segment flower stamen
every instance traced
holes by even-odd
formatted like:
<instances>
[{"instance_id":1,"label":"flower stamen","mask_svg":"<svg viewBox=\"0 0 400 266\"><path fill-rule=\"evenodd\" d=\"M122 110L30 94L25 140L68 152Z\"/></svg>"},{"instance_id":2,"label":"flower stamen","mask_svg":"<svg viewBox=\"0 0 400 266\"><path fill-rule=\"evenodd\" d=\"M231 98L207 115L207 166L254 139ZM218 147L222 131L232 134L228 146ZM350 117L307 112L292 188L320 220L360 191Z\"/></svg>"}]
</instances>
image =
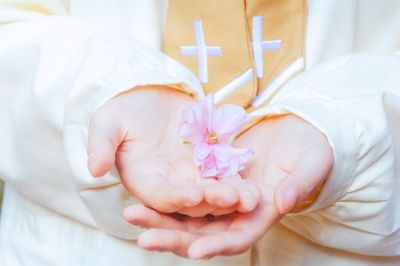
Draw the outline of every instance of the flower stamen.
<instances>
[{"instance_id":1,"label":"flower stamen","mask_svg":"<svg viewBox=\"0 0 400 266\"><path fill-rule=\"evenodd\" d=\"M217 134L213 133L208 133L206 139L207 143L212 144L216 143L218 142L218 138Z\"/></svg>"}]
</instances>

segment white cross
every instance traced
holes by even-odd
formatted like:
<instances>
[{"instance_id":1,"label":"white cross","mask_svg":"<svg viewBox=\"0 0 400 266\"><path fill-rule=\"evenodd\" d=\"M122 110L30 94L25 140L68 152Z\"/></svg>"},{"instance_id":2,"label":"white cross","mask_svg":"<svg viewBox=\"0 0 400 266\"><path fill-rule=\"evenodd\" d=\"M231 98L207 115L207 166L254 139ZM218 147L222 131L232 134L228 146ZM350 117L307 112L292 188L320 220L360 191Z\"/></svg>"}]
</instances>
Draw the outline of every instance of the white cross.
<instances>
[{"instance_id":1,"label":"white cross","mask_svg":"<svg viewBox=\"0 0 400 266\"><path fill-rule=\"evenodd\" d=\"M258 78L263 78L263 54L264 50L275 50L281 48L282 42L281 40L275 40L263 41L262 38L263 33L262 24L262 16L254 16L253 18L252 39L252 43L253 57L256 70L256 74Z\"/></svg>"},{"instance_id":2,"label":"white cross","mask_svg":"<svg viewBox=\"0 0 400 266\"><path fill-rule=\"evenodd\" d=\"M202 83L208 83L208 56L222 56L222 51L221 47L217 46L206 46L203 29L202 21L194 20L194 26L196 41L196 46L181 46L181 51L182 55L189 56L196 56L197 54L198 60L198 74L199 78Z\"/></svg>"}]
</instances>

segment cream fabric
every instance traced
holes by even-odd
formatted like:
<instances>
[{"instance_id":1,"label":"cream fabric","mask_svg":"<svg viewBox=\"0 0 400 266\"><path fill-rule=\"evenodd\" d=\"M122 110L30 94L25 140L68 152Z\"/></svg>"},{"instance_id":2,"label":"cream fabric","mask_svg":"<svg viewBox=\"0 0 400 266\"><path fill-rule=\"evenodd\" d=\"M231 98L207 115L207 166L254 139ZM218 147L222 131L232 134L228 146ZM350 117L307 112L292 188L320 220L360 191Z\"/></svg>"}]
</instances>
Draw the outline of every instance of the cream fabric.
<instances>
[{"instance_id":1,"label":"cream fabric","mask_svg":"<svg viewBox=\"0 0 400 266\"><path fill-rule=\"evenodd\" d=\"M192 73L160 52L161 33L166 12L166 1L141 1L73 0L59 2L55 0L9 1L2 0L0 11L0 175L7 184L1 224L1 265L214 265L400 265L399 151L400 139L399 119L400 113L400 57L393 52L400 50L400 4L397 0L367 1L308 1L308 21L305 48L306 71L290 80L267 99L265 107L256 111L253 116L274 115L280 113L293 112L314 124L327 135L335 154L335 168L316 203L302 213L288 216L250 251L238 257L218 258L205 262L193 262L165 254L149 253L138 249L133 241L139 231L123 221L120 215L123 207L135 201L124 191L114 171L102 179L92 179L86 169L86 141L89 118L99 105L121 92L142 84L180 84L182 88L200 98L203 94L200 84Z\"/></svg>"}]
</instances>

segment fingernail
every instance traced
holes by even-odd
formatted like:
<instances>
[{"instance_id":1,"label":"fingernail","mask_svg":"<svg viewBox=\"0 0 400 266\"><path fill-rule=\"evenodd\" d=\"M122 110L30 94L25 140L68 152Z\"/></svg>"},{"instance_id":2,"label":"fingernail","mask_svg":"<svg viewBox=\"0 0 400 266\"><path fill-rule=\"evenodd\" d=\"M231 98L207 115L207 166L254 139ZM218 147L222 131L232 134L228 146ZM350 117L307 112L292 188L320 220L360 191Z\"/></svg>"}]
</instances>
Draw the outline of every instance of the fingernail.
<instances>
[{"instance_id":1,"label":"fingernail","mask_svg":"<svg viewBox=\"0 0 400 266\"><path fill-rule=\"evenodd\" d=\"M193 207L199 204L199 200L190 199L188 200L184 203L184 207Z\"/></svg>"},{"instance_id":2,"label":"fingernail","mask_svg":"<svg viewBox=\"0 0 400 266\"><path fill-rule=\"evenodd\" d=\"M214 204L217 206L222 207L229 207L236 203L235 199L231 198L230 199L226 198L222 199L220 199L216 200Z\"/></svg>"},{"instance_id":3,"label":"fingernail","mask_svg":"<svg viewBox=\"0 0 400 266\"><path fill-rule=\"evenodd\" d=\"M297 199L297 194L296 190L292 187L288 187L288 188L279 194L279 198L278 202L279 212L282 214L284 214L288 212L295 206Z\"/></svg>"},{"instance_id":4,"label":"fingernail","mask_svg":"<svg viewBox=\"0 0 400 266\"><path fill-rule=\"evenodd\" d=\"M226 206L231 206L233 204L237 203L239 199L238 195L227 194L229 195L225 195L222 199L221 197L218 201L225 205Z\"/></svg>"},{"instance_id":5,"label":"fingernail","mask_svg":"<svg viewBox=\"0 0 400 266\"><path fill-rule=\"evenodd\" d=\"M204 199L203 198L201 194L193 194L189 197L188 197L184 203L184 206L187 207L192 207L197 205L201 203L200 202Z\"/></svg>"},{"instance_id":6,"label":"fingernail","mask_svg":"<svg viewBox=\"0 0 400 266\"><path fill-rule=\"evenodd\" d=\"M200 251L198 250L189 250L188 255L188 256L190 259L199 260L203 259L203 257L206 257L201 253L201 249Z\"/></svg>"}]
</instances>

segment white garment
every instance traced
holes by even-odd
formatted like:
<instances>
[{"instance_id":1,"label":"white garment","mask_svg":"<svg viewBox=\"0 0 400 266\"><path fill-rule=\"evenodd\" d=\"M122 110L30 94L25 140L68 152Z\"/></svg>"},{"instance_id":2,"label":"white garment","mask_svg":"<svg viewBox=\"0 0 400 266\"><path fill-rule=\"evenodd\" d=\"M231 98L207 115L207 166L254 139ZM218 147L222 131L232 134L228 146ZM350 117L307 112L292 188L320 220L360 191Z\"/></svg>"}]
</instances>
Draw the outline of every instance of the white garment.
<instances>
[{"instance_id":1,"label":"white garment","mask_svg":"<svg viewBox=\"0 0 400 266\"><path fill-rule=\"evenodd\" d=\"M123 188L115 171L100 179L93 179L86 168L86 145L89 120L96 108L119 93L143 84L178 84L201 99L203 94L199 81L186 68L161 53L160 44L166 2L154 0L139 1L73 0L67 1L45 0L0 0L0 175L7 183L1 226L1 265L247 265L400 265L399 159L395 156L400 147L400 56L394 54L400 47L400 2L395 0L375 1L370 0L308 1L308 21L305 58L306 70L289 81L267 99L269 105L253 113L253 116L292 112L307 120L326 134L334 150L335 167L316 203L301 214L287 216L255 248L241 256L215 259L205 262L188 261L171 255L145 252L136 247L134 241L140 230L126 223L121 216L122 209L135 201Z\"/></svg>"}]
</instances>

